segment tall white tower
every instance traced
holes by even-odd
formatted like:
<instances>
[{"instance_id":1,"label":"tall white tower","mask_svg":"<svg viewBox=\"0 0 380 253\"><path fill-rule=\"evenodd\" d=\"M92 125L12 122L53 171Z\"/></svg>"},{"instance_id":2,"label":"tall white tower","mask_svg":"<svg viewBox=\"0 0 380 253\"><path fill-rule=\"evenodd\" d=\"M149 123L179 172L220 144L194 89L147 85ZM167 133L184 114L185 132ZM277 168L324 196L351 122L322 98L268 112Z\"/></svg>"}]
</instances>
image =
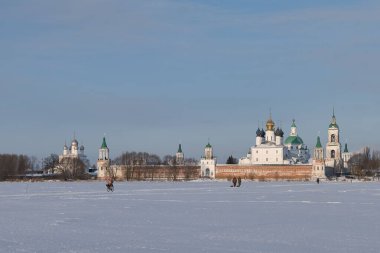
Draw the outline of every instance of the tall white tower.
<instances>
[{"instance_id":1,"label":"tall white tower","mask_svg":"<svg viewBox=\"0 0 380 253\"><path fill-rule=\"evenodd\" d=\"M179 146L178 150L176 154L176 165L184 165L184 153L182 152L182 148L180 143Z\"/></svg>"},{"instance_id":2,"label":"tall white tower","mask_svg":"<svg viewBox=\"0 0 380 253\"><path fill-rule=\"evenodd\" d=\"M320 178L320 179L326 177L325 170L324 156L323 152L323 148L320 141L320 137L318 135L317 139L317 143L315 147L314 152L312 164L312 177L313 179Z\"/></svg>"},{"instance_id":3,"label":"tall white tower","mask_svg":"<svg viewBox=\"0 0 380 253\"><path fill-rule=\"evenodd\" d=\"M107 172L109 169L110 165L109 150L107 146L105 137L103 137L103 141L101 146L99 150L99 154L97 162L98 178L104 178L107 176Z\"/></svg>"},{"instance_id":4,"label":"tall white tower","mask_svg":"<svg viewBox=\"0 0 380 253\"><path fill-rule=\"evenodd\" d=\"M328 141L326 145L326 167L336 168L340 166L341 164L341 146L339 138L339 127L336 121L336 119L334 111L333 110L333 114L331 122L328 129Z\"/></svg>"},{"instance_id":5,"label":"tall white tower","mask_svg":"<svg viewBox=\"0 0 380 253\"><path fill-rule=\"evenodd\" d=\"M348 151L347 143L345 143L345 147L343 152L342 155L343 162L343 166L346 172L348 172L348 162L350 159L352 155L353 154Z\"/></svg>"},{"instance_id":6,"label":"tall white tower","mask_svg":"<svg viewBox=\"0 0 380 253\"><path fill-rule=\"evenodd\" d=\"M201 177L211 178L215 178L216 174L215 176L216 159L213 155L213 149L210 143L208 143L205 148L204 153L204 157L202 157L200 162L201 166Z\"/></svg>"}]
</instances>

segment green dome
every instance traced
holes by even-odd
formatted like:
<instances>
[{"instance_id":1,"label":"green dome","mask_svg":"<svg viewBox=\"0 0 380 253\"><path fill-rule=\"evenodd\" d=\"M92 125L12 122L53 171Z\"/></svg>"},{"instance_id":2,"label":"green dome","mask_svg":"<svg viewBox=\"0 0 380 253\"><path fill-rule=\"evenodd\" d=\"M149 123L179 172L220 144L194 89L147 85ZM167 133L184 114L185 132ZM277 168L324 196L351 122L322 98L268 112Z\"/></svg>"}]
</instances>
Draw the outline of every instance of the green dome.
<instances>
[{"instance_id":1,"label":"green dome","mask_svg":"<svg viewBox=\"0 0 380 253\"><path fill-rule=\"evenodd\" d=\"M329 126L329 128L339 128L338 124L334 123L331 123Z\"/></svg>"},{"instance_id":2,"label":"green dome","mask_svg":"<svg viewBox=\"0 0 380 253\"><path fill-rule=\"evenodd\" d=\"M303 140L298 136L291 136L287 137L285 141L285 145L291 144L292 145L296 145L303 144Z\"/></svg>"}]
</instances>

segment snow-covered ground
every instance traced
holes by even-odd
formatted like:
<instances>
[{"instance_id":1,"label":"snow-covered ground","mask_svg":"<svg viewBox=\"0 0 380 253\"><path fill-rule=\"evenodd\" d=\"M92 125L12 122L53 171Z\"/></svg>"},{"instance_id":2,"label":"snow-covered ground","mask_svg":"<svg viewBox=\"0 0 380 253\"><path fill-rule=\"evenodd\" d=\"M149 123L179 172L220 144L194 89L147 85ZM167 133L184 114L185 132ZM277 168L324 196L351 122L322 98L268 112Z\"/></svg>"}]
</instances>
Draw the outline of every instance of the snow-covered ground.
<instances>
[{"instance_id":1,"label":"snow-covered ground","mask_svg":"<svg viewBox=\"0 0 380 253\"><path fill-rule=\"evenodd\" d=\"M198 252L335 252L380 252L380 182L354 183L345 182L316 184L312 182L289 183L285 182L244 182L241 188L231 188L228 182L121 182L115 183L115 192L107 193L103 182L80 182L0 183L0 252Z\"/></svg>"}]
</instances>

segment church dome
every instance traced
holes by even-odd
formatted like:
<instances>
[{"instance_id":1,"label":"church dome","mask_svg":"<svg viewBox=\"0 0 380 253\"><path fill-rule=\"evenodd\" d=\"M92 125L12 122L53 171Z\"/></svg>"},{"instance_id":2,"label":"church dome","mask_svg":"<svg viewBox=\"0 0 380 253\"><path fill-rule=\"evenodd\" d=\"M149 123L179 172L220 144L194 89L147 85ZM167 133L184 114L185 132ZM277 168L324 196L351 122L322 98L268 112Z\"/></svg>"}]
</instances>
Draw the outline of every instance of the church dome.
<instances>
[{"instance_id":1,"label":"church dome","mask_svg":"<svg viewBox=\"0 0 380 253\"><path fill-rule=\"evenodd\" d=\"M256 132L256 136L259 137L261 136L261 130L258 128Z\"/></svg>"},{"instance_id":2,"label":"church dome","mask_svg":"<svg viewBox=\"0 0 380 253\"><path fill-rule=\"evenodd\" d=\"M83 145L81 145L80 150L84 151L83 150L85 149Z\"/></svg>"},{"instance_id":3,"label":"church dome","mask_svg":"<svg viewBox=\"0 0 380 253\"><path fill-rule=\"evenodd\" d=\"M266 124L266 127L268 131L273 131L274 129L275 124L274 123L272 119L270 117Z\"/></svg>"},{"instance_id":4,"label":"church dome","mask_svg":"<svg viewBox=\"0 0 380 253\"><path fill-rule=\"evenodd\" d=\"M261 131L261 137L265 137L265 132L263 128Z\"/></svg>"},{"instance_id":5,"label":"church dome","mask_svg":"<svg viewBox=\"0 0 380 253\"><path fill-rule=\"evenodd\" d=\"M71 146L78 146L78 141L75 139L74 139L71 144L73 145Z\"/></svg>"},{"instance_id":6,"label":"church dome","mask_svg":"<svg viewBox=\"0 0 380 253\"><path fill-rule=\"evenodd\" d=\"M278 127L275 131L275 136L280 136L280 131Z\"/></svg>"},{"instance_id":7,"label":"church dome","mask_svg":"<svg viewBox=\"0 0 380 253\"><path fill-rule=\"evenodd\" d=\"M303 144L303 141L301 137L297 136L291 136L287 137L284 143L286 144L284 145L298 145Z\"/></svg>"},{"instance_id":8,"label":"church dome","mask_svg":"<svg viewBox=\"0 0 380 253\"><path fill-rule=\"evenodd\" d=\"M63 148L65 150L69 149L68 148L66 144L65 144Z\"/></svg>"},{"instance_id":9,"label":"church dome","mask_svg":"<svg viewBox=\"0 0 380 253\"><path fill-rule=\"evenodd\" d=\"M334 123L331 123L329 126L329 128L339 128L338 124Z\"/></svg>"},{"instance_id":10,"label":"church dome","mask_svg":"<svg viewBox=\"0 0 380 253\"><path fill-rule=\"evenodd\" d=\"M284 133L282 129L279 129L279 136L282 137L283 137Z\"/></svg>"}]
</instances>

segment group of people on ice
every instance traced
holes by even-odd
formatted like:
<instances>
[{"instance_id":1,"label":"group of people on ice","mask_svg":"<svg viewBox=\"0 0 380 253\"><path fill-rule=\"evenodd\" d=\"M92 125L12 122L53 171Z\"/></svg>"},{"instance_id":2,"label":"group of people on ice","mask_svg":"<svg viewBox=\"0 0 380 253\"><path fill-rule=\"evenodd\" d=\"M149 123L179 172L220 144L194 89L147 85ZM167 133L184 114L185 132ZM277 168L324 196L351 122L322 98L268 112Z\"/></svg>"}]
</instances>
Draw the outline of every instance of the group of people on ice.
<instances>
[{"instance_id":1,"label":"group of people on ice","mask_svg":"<svg viewBox=\"0 0 380 253\"><path fill-rule=\"evenodd\" d=\"M231 188L232 187L240 187L241 185L241 177L235 178L237 177L233 177L232 182Z\"/></svg>"}]
</instances>

